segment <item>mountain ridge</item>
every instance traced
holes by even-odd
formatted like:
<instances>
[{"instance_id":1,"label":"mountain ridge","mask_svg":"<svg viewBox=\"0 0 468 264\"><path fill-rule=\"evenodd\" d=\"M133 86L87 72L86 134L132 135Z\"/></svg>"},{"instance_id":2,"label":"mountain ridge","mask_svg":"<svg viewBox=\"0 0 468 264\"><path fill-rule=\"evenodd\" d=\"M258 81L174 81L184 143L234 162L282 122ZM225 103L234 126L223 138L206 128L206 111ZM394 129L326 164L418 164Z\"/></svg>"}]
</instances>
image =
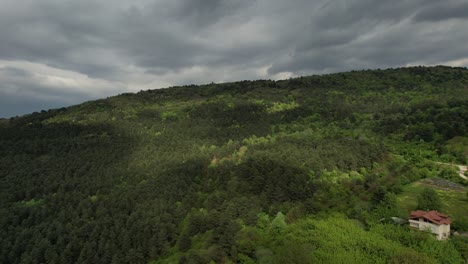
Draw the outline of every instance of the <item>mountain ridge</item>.
<instances>
[{"instance_id":1,"label":"mountain ridge","mask_svg":"<svg viewBox=\"0 0 468 264\"><path fill-rule=\"evenodd\" d=\"M426 69L430 71L430 69L439 69L437 68L456 70L461 71L465 71L468 69L465 67L457 67L442 65L438 65L434 66L416 66L402 67L382 69L372 69L354 70L341 72L321 74L315 74L306 76L292 77L294 78L275 80L267 79L247 80L227 82L217 83L213 82L205 84L192 84L171 86L162 88L151 89L147 90L141 90L138 92L126 92L119 94L106 97L109 98L120 96L129 96L137 94L146 93L151 93L157 91L164 91L168 89L182 89L189 88L202 89L207 86L214 85L222 86L240 83L245 82L263 82L261 81L277 83L278 82L283 82L300 79L307 78L313 78L330 76L337 75L358 73L373 72L377 72L381 73L387 71L394 71L396 72L404 70L410 70L416 72ZM46 110L42 110L34 112L29 114L25 114L20 116L4 117L0 117L0 119L7 119L16 118L27 115L41 113L39 112L49 111L72 107L74 106L96 101L105 100L105 98L101 98L99 99L91 100L87 101L71 106L52 109Z\"/></svg>"},{"instance_id":2,"label":"mountain ridge","mask_svg":"<svg viewBox=\"0 0 468 264\"><path fill-rule=\"evenodd\" d=\"M357 71L276 81L264 80L176 87L123 94L68 107L1 120L0 128L0 262L5 263L171 263L253 263L257 262L282 263L288 258L299 263L340 261L346 259L356 263L397 262L408 261L426 263L461 263L467 256L465 240L457 237L445 244L434 241L427 235L379 222L382 217L407 216L406 209L412 206L399 204L397 198L413 183L426 178L439 177L467 186L454 169L436 165L433 161L467 163L468 107L468 69L439 66ZM463 192L450 196L457 206L445 204L442 210L451 210L454 230L468 230L468 220L465 215ZM329 232L329 237L321 237L322 232Z\"/></svg>"}]
</instances>

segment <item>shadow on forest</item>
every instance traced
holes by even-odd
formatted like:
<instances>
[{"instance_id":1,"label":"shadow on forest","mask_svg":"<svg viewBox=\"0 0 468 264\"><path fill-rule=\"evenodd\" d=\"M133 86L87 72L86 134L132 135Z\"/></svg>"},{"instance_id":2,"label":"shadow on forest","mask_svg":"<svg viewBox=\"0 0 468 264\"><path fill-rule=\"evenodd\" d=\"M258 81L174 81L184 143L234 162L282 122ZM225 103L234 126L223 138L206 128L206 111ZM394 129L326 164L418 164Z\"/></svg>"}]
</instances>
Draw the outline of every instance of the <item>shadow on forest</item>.
<instances>
[{"instance_id":1,"label":"shadow on forest","mask_svg":"<svg viewBox=\"0 0 468 264\"><path fill-rule=\"evenodd\" d=\"M92 193L105 187L110 188L109 183L113 174L108 172L117 165L121 165L132 152L134 140L122 130L108 124L101 124L97 125L91 124L84 125L67 123L47 124L36 122L23 123L13 121L7 126L0 127L0 140L2 147L0 151L0 160L2 169L0 173L1 189L2 194L8 194L8 201L17 201L37 198L58 192L76 191L87 193ZM5 203L5 197L1 200Z\"/></svg>"}]
</instances>

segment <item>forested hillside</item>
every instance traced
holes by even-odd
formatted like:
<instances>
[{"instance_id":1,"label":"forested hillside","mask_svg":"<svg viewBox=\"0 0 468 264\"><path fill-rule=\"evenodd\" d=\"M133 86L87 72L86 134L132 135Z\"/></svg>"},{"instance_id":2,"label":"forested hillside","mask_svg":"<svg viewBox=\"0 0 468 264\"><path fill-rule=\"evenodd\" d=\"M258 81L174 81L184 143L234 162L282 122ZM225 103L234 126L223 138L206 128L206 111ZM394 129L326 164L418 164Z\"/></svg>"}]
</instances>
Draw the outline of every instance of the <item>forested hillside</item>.
<instances>
[{"instance_id":1,"label":"forested hillside","mask_svg":"<svg viewBox=\"0 0 468 264\"><path fill-rule=\"evenodd\" d=\"M276 81L266 80L178 87L120 95L71 107L46 111L0 121L0 263L356 263L464 263L468 257L468 239L454 236L447 242L436 241L428 234L379 220L393 216L407 217L418 205L401 204L399 196L424 178L445 178L460 188L453 192L457 205L443 199L440 212L449 211L453 220L452 230L468 231L467 183L455 169L435 162L468 164L468 69L438 66L349 72Z\"/></svg>"}]
</instances>

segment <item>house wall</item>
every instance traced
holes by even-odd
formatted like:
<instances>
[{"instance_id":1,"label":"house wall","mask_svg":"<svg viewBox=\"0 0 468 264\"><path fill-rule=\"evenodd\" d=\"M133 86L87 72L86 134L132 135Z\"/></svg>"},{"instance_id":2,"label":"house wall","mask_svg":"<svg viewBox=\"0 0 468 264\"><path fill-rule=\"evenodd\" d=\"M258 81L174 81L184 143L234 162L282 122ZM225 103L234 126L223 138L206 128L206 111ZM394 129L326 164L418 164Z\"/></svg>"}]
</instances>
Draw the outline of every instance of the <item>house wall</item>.
<instances>
[{"instance_id":1,"label":"house wall","mask_svg":"<svg viewBox=\"0 0 468 264\"><path fill-rule=\"evenodd\" d=\"M410 221L410 227L419 229L420 230L427 231L437 235L436 238L439 240L444 240L448 238L450 234L450 225L437 225L432 223L421 221L415 220L411 220L410 218L409 223Z\"/></svg>"},{"instance_id":2,"label":"house wall","mask_svg":"<svg viewBox=\"0 0 468 264\"><path fill-rule=\"evenodd\" d=\"M450 235L450 225L440 225L440 228L439 226L441 240L443 240L448 239L448 238ZM445 232L445 237L444 235Z\"/></svg>"}]
</instances>

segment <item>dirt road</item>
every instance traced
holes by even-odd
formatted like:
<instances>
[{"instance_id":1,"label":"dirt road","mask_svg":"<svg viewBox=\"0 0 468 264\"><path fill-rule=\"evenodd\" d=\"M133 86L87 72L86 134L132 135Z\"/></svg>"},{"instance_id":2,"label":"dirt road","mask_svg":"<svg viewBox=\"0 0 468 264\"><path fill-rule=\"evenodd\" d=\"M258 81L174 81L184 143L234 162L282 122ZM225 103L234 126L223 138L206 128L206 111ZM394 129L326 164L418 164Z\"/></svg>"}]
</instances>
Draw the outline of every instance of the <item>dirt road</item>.
<instances>
[{"instance_id":1,"label":"dirt road","mask_svg":"<svg viewBox=\"0 0 468 264\"><path fill-rule=\"evenodd\" d=\"M468 166L464 165L452 164L448 163L436 162L437 164L441 164L451 166L456 166L458 168L459 176L464 179L467 180L468 180L468 177L465 176L465 172L468 170Z\"/></svg>"}]
</instances>

